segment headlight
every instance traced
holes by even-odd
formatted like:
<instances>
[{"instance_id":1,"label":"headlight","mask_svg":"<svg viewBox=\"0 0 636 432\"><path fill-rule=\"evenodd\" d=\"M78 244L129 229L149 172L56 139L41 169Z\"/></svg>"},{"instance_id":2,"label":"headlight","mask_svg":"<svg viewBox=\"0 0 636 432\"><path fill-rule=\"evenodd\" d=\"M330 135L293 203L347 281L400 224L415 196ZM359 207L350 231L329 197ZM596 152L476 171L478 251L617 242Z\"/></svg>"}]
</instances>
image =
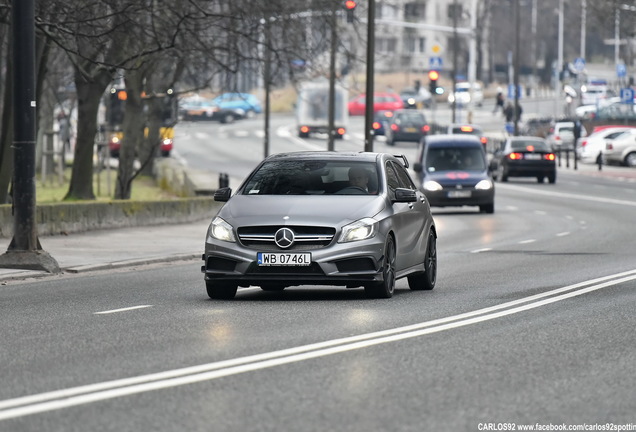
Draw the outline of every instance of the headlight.
<instances>
[{"instance_id":1,"label":"headlight","mask_svg":"<svg viewBox=\"0 0 636 432\"><path fill-rule=\"evenodd\" d=\"M440 191L443 189L441 185L434 181L430 180L425 182L423 186L424 190L429 191Z\"/></svg>"},{"instance_id":2,"label":"headlight","mask_svg":"<svg viewBox=\"0 0 636 432\"><path fill-rule=\"evenodd\" d=\"M340 243L356 241L367 239L374 237L377 231L378 223L375 219L369 218L364 218L345 226L338 241Z\"/></svg>"},{"instance_id":3,"label":"headlight","mask_svg":"<svg viewBox=\"0 0 636 432\"><path fill-rule=\"evenodd\" d=\"M232 242L236 242L232 226L225 221L221 217L216 217L211 223L208 229L208 236L222 241Z\"/></svg>"},{"instance_id":4,"label":"headlight","mask_svg":"<svg viewBox=\"0 0 636 432\"><path fill-rule=\"evenodd\" d=\"M488 179L483 179L485 180L481 180L475 187L476 190L488 190L492 188L493 186L492 181Z\"/></svg>"}]
</instances>

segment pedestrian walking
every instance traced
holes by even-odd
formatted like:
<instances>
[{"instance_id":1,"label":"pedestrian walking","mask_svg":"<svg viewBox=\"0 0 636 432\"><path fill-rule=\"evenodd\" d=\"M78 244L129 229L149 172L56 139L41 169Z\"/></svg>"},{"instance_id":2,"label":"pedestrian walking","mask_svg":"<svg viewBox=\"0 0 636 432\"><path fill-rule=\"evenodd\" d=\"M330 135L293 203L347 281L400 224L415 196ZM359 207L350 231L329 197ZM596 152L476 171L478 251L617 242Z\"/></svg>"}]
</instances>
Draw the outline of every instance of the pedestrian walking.
<instances>
[{"instance_id":1,"label":"pedestrian walking","mask_svg":"<svg viewBox=\"0 0 636 432\"><path fill-rule=\"evenodd\" d=\"M500 109L503 113L504 107L504 98L502 89L499 87L497 90L494 109L493 110L493 115L497 113Z\"/></svg>"}]
</instances>

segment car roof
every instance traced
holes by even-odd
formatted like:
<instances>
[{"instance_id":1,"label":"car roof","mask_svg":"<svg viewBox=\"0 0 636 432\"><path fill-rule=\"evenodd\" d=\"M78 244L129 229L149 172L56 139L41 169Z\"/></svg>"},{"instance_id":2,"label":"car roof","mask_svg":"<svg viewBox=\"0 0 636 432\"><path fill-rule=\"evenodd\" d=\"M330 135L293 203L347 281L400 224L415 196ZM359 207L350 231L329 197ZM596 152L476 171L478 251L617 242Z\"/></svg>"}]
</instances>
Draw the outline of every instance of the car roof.
<instances>
[{"instance_id":1,"label":"car roof","mask_svg":"<svg viewBox=\"0 0 636 432\"><path fill-rule=\"evenodd\" d=\"M437 135L426 136L424 140L426 147L453 147L478 146L483 149L483 146L480 140L477 136L470 134L439 134Z\"/></svg>"},{"instance_id":2,"label":"car roof","mask_svg":"<svg viewBox=\"0 0 636 432\"><path fill-rule=\"evenodd\" d=\"M506 139L511 142L514 141L537 141L546 142L545 138L529 135L522 135L518 136L511 136Z\"/></svg>"},{"instance_id":3,"label":"car roof","mask_svg":"<svg viewBox=\"0 0 636 432\"><path fill-rule=\"evenodd\" d=\"M297 159L299 160L314 159L340 161L353 160L363 162L375 162L381 159L389 159L394 160L404 165L408 165L408 162L405 156L401 155L392 155L387 153L367 152L348 152L326 151L301 151L297 152L280 153L271 155L266 158L265 161L278 160L292 160Z\"/></svg>"}]
</instances>

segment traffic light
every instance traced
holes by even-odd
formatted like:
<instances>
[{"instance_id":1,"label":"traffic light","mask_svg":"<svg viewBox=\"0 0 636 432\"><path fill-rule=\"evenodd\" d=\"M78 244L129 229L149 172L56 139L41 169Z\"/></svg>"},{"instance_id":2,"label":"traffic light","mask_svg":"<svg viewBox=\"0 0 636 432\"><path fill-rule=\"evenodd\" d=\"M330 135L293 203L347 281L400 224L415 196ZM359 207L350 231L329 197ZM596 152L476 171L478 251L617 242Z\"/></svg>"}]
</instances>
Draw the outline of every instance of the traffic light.
<instances>
[{"instance_id":1,"label":"traffic light","mask_svg":"<svg viewBox=\"0 0 636 432\"><path fill-rule=\"evenodd\" d=\"M344 5L346 10L347 16L347 22L349 23L353 23L354 21L354 11L358 3L354 0L345 0Z\"/></svg>"},{"instance_id":2,"label":"traffic light","mask_svg":"<svg viewBox=\"0 0 636 432\"><path fill-rule=\"evenodd\" d=\"M430 70L428 75L429 77L429 90L433 96L437 93L437 81L439 77L439 72L434 70Z\"/></svg>"}]
</instances>

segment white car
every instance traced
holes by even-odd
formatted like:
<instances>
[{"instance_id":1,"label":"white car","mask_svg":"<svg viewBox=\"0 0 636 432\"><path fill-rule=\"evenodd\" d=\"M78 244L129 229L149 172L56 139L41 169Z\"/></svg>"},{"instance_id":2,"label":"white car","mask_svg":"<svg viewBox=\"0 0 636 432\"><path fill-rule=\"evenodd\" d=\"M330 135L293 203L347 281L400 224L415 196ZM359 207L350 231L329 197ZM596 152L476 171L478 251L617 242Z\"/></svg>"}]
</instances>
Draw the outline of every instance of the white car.
<instances>
[{"instance_id":1,"label":"white car","mask_svg":"<svg viewBox=\"0 0 636 432\"><path fill-rule=\"evenodd\" d=\"M554 151L565 150L572 150L574 146L574 122L570 121L565 122L556 122L554 126L551 129L546 139L548 143ZM580 137L585 137L587 135L585 128L581 127Z\"/></svg>"},{"instance_id":2,"label":"white car","mask_svg":"<svg viewBox=\"0 0 636 432\"><path fill-rule=\"evenodd\" d=\"M614 139L606 141L605 149L603 151L603 155L605 163L616 163L632 167L636 167L636 128L633 128L626 131Z\"/></svg>"},{"instance_id":3,"label":"white car","mask_svg":"<svg viewBox=\"0 0 636 432\"><path fill-rule=\"evenodd\" d=\"M466 82L460 82L456 84L454 93L449 94L448 99L448 103L452 106L456 101L458 106L466 107L471 101L470 83ZM480 83L474 83L472 89L472 100L475 105L482 106L484 98L482 87Z\"/></svg>"},{"instance_id":4,"label":"white car","mask_svg":"<svg viewBox=\"0 0 636 432\"><path fill-rule=\"evenodd\" d=\"M634 129L634 126L609 126L592 132L589 136L585 137L579 138L577 145L577 156L582 163L597 163L597 158L601 152L602 153L605 148L607 140L611 140L617 138L630 129Z\"/></svg>"},{"instance_id":5,"label":"white car","mask_svg":"<svg viewBox=\"0 0 636 432\"><path fill-rule=\"evenodd\" d=\"M600 101L609 97L613 96L613 92L609 90L607 85L603 84L588 84L581 87L581 105L596 105Z\"/></svg>"},{"instance_id":6,"label":"white car","mask_svg":"<svg viewBox=\"0 0 636 432\"><path fill-rule=\"evenodd\" d=\"M620 103L621 101L620 97L613 97L611 98L599 100L598 104L582 105L575 109L575 113L578 118L593 118L599 108L603 108L607 106L611 105L615 103Z\"/></svg>"}]
</instances>

